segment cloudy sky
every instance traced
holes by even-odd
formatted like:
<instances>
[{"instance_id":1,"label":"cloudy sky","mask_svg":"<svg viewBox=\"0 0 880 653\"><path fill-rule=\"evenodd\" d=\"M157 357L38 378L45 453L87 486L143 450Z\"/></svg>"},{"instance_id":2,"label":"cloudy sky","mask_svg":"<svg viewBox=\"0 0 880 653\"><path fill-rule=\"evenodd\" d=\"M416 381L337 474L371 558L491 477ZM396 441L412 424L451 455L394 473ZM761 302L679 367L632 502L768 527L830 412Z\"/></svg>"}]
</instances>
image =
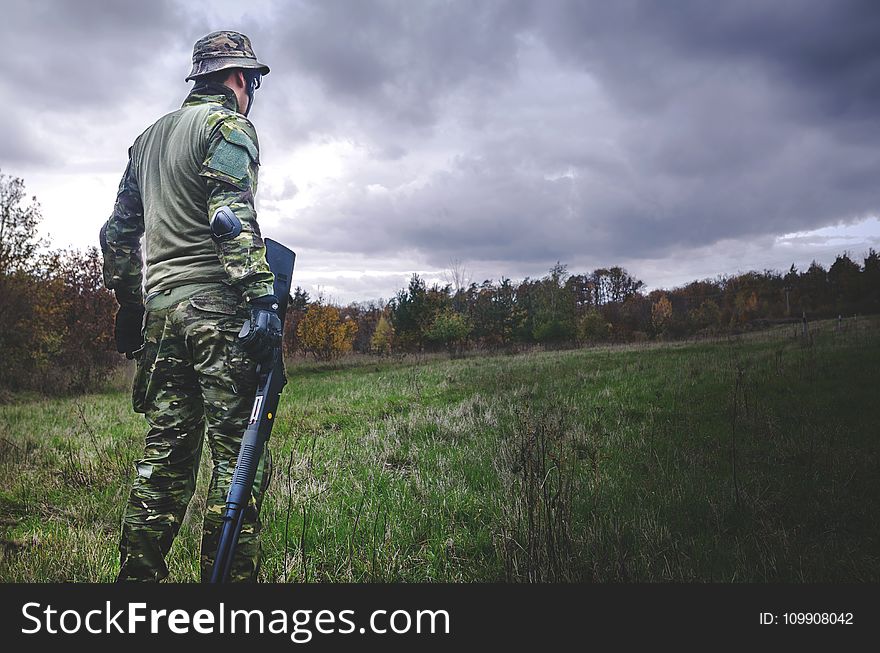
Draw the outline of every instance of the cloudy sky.
<instances>
[{"instance_id":1,"label":"cloudy sky","mask_svg":"<svg viewBox=\"0 0 880 653\"><path fill-rule=\"evenodd\" d=\"M619 263L653 288L749 269L804 267L814 258L827 265L843 250L858 258L880 241L880 3L870 0L639 1L635 0L326 0L222 2L4 0L0 36L4 52L0 84L6 118L0 149L1 172L21 177L43 205L44 227L54 246L89 246L110 212L131 141L154 119L177 108L187 93L192 43L210 30L235 29L250 35L258 56L272 67L250 115L260 136L262 164L257 209L263 232L298 251L298 283L339 302L389 297L416 271L436 281L457 260L475 280L542 276L557 260L578 272Z\"/></svg>"}]
</instances>

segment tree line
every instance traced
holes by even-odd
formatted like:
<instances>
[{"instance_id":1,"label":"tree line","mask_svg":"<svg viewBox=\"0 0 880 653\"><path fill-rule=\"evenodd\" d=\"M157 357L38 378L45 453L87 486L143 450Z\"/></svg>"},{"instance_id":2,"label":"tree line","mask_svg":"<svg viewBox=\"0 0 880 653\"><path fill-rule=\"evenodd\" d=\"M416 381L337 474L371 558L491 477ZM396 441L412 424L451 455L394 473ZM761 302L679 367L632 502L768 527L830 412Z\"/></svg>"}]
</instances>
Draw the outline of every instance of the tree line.
<instances>
[{"instance_id":1,"label":"tree line","mask_svg":"<svg viewBox=\"0 0 880 653\"><path fill-rule=\"evenodd\" d=\"M314 339L313 324L301 323L299 329L290 335L289 348L310 351L318 359L328 359L352 350L363 353L446 351L454 355L470 349L496 350L538 345L554 348L719 335L767 327L788 321L800 321L805 314L811 319L880 312L880 255L871 248L859 264L849 253L839 254L828 270L816 261L801 272L793 264L787 272L764 270L695 281L673 289L644 290L645 284L620 267L600 268L588 273L569 274L566 265L555 264L544 277L514 282L506 278L461 286L428 284L417 274L387 303L352 304L344 308L334 308L333 319L320 327L328 334L348 323L349 336L318 352L296 337L306 335ZM307 293L297 288L299 300L296 309L299 317L327 313L324 301L310 302Z\"/></svg>"},{"instance_id":2,"label":"tree line","mask_svg":"<svg viewBox=\"0 0 880 653\"><path fill-rule=\"evenodd\" d=\"M336 306L297 287L292 296L284 343L285 353L328 361L351 352L380 355L435 351L458 355L468 350L513 351L532 346L559 348L715 335L765 327L784 321L880 312L880 256L873 248L859 261L843 252L828 269L815 261L805 270L749 272L692 282L673 289L645 291L645 284L620 267L599 268L587 273L569 273L567 266L557 262L543 277L515 282L508 278L470 283L455 269L452 283L430 285L417 273L390 300ZM84 252L42 248L35 232L42 217L36 197L27 198L23 180L0 174L0 389L36 389L52 392L76 392L97 388L123 359L115 352L112 334L116 301L102 283L102 256L94 246Z\"/></svg>"}]
</instances>

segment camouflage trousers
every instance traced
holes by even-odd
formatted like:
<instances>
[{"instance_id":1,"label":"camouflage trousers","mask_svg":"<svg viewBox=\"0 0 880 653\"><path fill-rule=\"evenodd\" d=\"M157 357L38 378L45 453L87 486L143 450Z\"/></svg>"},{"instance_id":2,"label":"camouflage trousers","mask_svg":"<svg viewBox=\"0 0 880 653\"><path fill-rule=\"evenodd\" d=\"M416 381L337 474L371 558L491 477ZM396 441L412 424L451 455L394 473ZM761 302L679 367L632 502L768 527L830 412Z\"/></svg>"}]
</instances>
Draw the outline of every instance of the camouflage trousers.
<instances>
[{"instance_id":1,"label":"camouflage trousers","mask_svg":"<svg viewBox=\"0 0 880 653\"><path fill-rule=\"evenodd\" d=\"M172 297L166 304L149 302L144 324L144 346L139 355L133 390L133 409L144 414L149 426L142 458L136 462L136 474L124 515L120 545L121 565L118 580L160 581L169 574L165 559L180 526L195 488L203 444L207 435L212 461L212 474L206 503L200 561L202 582L209 580L221 528L222 513L239 452L240 443L250 415L257 383L255 365L237 343L237 333L250 312L235 289L221 284L200 285L195 293L179 301ZM256 581L260 560L260 507L271 477L272 465L267 447L261 460L230 575L232 581Z\"/></svg>"}]
</instances>

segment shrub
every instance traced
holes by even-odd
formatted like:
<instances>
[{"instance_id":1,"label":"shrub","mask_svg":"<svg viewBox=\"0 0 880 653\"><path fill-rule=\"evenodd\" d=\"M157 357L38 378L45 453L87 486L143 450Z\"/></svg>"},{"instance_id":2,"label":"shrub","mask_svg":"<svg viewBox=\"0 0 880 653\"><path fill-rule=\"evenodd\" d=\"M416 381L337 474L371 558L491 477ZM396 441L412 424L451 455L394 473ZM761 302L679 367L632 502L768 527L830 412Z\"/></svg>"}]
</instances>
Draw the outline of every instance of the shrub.
<instances>
[{"instance_id":1,"label":"shrub","mask_svg":"<svg viewBox=\"0 0 880 653\"><path fill-rule=\"evenodd\" d=\"M350 319L341 319L338 308L318 302L310 305L297 328L297 335L301 349L308 354L312 354L316 360L332 360L347 352L351 351L354 339L357 332L357 323Z\"/></svg>"}]
</instances>

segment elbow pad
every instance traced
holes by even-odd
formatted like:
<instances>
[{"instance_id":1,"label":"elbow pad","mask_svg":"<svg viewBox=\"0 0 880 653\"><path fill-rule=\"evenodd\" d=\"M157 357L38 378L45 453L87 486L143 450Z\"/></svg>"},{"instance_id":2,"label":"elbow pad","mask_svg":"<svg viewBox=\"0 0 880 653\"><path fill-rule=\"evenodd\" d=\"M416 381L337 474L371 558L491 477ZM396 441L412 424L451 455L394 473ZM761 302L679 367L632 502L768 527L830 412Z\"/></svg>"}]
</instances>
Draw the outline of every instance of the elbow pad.
<instances>
[{"instance_id":1,"label":"elbow pad","mask_svg":"<svg viewBox=\"0 0 880 653\"><path fill-rule=\"evenodd\" d=\"M240 221L233 211L227 206L221 206L214 214L210 223L212 238L217 242L221 242L235 238L242 232L242 225Z\"/></svg>"}]
</instances>

